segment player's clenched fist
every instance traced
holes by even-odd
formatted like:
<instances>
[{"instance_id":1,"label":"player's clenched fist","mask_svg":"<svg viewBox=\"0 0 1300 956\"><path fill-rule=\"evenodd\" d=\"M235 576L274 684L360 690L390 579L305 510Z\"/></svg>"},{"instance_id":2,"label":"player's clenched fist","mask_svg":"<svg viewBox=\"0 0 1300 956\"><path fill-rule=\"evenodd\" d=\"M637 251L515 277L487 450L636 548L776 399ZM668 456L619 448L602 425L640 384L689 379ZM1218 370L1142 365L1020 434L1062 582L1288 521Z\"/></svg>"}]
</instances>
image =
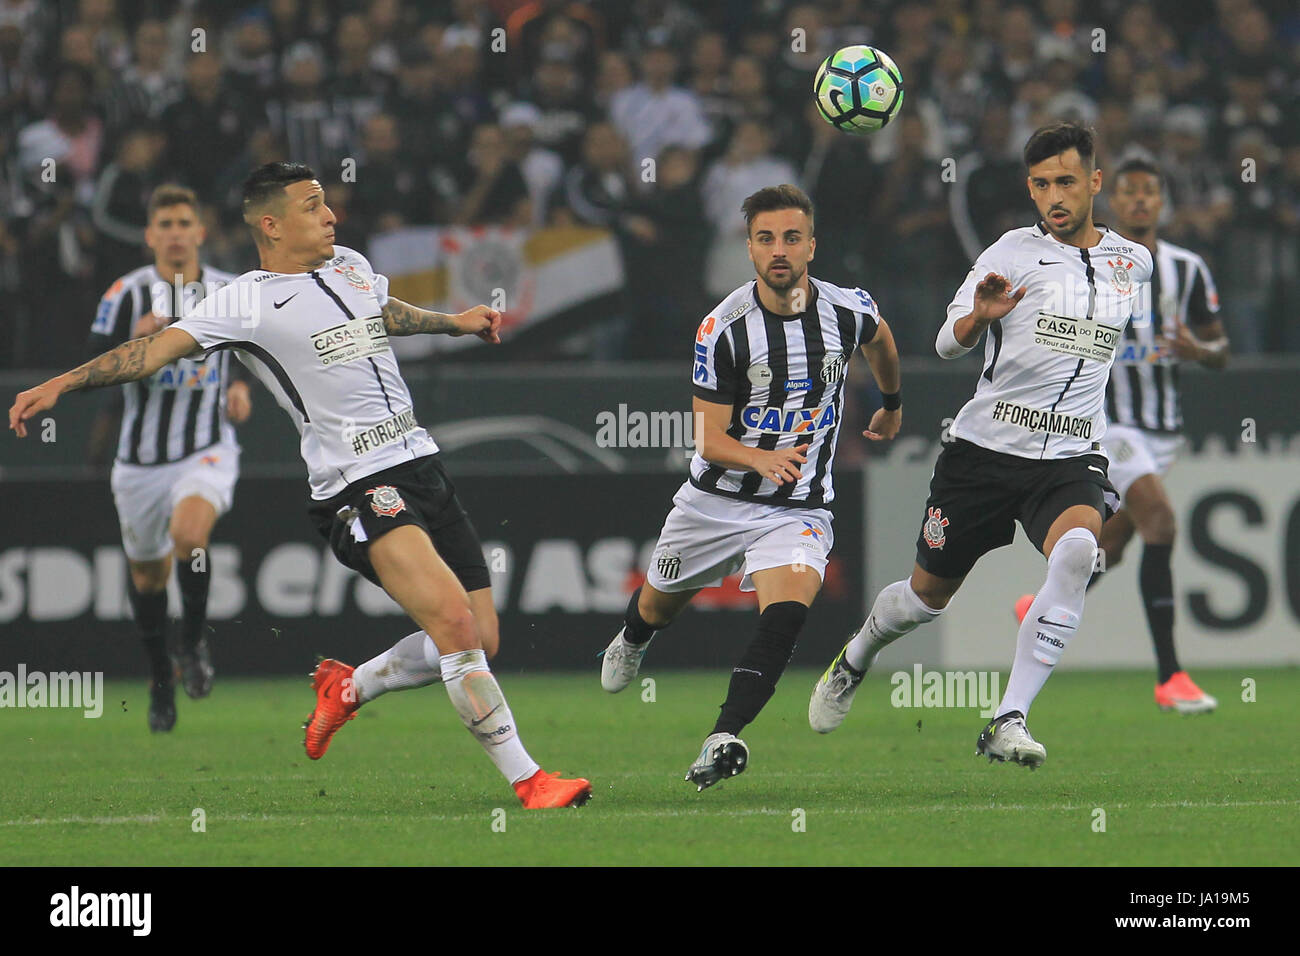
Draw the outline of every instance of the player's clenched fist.
<instances>
[{"instance_id":1,"label":"player's clenched fist","mask_svg":"<svg viewBox=\"0 0 1300 956\"><path fill-rule=\"evenodd\" d=\"M797 482L801 475L801 465L807 462L805 454L810 445L806 443L788 449L766 450L758 450L753 454L751 466L754 471L779 485L789 482Z\"/></svg>"},{"instance_id":2,"label":"player's clenched fist","mask_svg":"<svg viewBox=\"0 0 1300 956\"><path fill-rule=\"evenodd\" d=\"M1021 301L1028 289L1023 285L1013 293L1009 293L1010 283L1006 278L990 271L975 288L974 308L972 314L975 320L982 325L986 325L1005 316Z\"/></svg>"},{"instance_id":3,"label":"player's clenched fist","mask_svg":"<svg viewBox=\"0 0 1300 956\"><path fill-rule=\"evenodd\" d=\"M499 332L501 321L501 313L484 305L478 305L451 317L457 331L450 333L454 335L474 334L487 342L494 344L500 344Z\"/></svg>"}]
</instances>

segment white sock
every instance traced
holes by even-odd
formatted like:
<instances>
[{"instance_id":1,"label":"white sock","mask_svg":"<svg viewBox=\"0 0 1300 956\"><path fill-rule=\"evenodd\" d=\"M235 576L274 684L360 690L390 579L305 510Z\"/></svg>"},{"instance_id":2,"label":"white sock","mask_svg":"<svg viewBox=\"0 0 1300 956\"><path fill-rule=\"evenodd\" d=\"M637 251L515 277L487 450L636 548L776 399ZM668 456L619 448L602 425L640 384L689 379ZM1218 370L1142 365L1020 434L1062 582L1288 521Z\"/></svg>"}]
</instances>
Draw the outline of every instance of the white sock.
<instances>
[{"instance_id":1,"label":"white sock","mask_svg":"<svg viewBox=\"0 0 1300 956\"><path fill-rule=\"evenodd\" d=\"M1097 550L1096 537L1085 528L1073 528L1066 532L1057 542L1048 561L1046 581L1034 599L1020 625L1017 636L1016 655L1003 698L996 712L997 717L1018 710L1027 717L1031 704L1048 679L1081 621L1087 584L1091 576Z\"/></svg>"},{"instance_id":2,"label":"white sock","mask_svg":"<svg viewBox=\"0 0 1300 956\"><path fill-rule=\"evenodd\" d=\"M936 619L942 612L926 605L912 589L908 580L901 580L888 585L878 594L871 611L862 627L849 643L846 658L849 665L857 671L868 671L884 647L913 630L920 624Z\"/></svg>"},{"instance_id":3,"label":"white sock","mask_svg":"<svg viewBox=\"0 0 1300 956\"><path fill-rule=\"evenodd\" d=\"M489 669L484 652L480 649L446 654L439 658L443 681L453 705L467 728L479 741L498 770L513 784L532 776L541 768L527 753L518 736L514 719L496 680Z\"/></svg>"},{"instance_id":4,"label":"white sock","mask_svg":"<svg viewBox=\"0 0 1300 956\"><path fill-rule=\"evenodd\" d=\"M417 631L401 639L391 648L355 668L353 680L359 703L365 703L387 692L425 686L439 680L441 676L438 649L425 631Z\"/></svg>"}]
</instances>

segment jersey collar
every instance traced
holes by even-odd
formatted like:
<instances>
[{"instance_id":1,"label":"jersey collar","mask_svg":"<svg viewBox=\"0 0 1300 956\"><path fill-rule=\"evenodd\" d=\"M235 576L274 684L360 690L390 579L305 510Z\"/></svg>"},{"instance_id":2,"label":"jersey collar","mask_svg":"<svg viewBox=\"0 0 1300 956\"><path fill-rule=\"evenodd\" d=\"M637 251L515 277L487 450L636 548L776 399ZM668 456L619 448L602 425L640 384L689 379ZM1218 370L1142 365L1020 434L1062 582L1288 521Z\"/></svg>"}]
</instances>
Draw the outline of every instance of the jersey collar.
<instances>
[{"instance_id":1,"label":"jersey collar","mask_svg":"<svg viewBox=\"0 0 1300 956\"><path fill-rule=\"evenodd\" d=\"M764 316L783 322L801 321L808 316L816 314L816 306L819 296L819 290L809 275L809 287L810 291L809 298L804 311L791 315L782 315L770 311L763 304L757 289L758 279L753 280L753 296L756 304Z\"/></svg>"}]
</instances>

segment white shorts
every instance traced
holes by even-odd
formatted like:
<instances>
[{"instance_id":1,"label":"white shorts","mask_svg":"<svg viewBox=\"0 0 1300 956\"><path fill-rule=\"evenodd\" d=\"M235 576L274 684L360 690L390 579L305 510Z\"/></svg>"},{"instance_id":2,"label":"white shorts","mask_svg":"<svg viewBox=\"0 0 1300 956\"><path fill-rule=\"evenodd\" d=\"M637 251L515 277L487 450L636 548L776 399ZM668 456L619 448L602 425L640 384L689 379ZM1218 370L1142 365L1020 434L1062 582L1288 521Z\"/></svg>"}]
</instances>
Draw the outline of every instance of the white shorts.
<instances>
[{"instance_id":1,"label":"white shorts","mask_svg":"<svg viewBox=\"0 0 1300 956\"><path fill-rule=\"evenodd\" d=\"M1154 433L1130 426L1112 424L1108 428L1103 439L1103 446L1109 459L1108 477L1122 499L1131 485L1144 475L1153 474L1162 476L1170 469L1184 441L1181 435Z\"/></svg>"},{"instance_id":2,"label":"white shorts","mask_svg":"<svg viewBox=\"0 0 1300 956\"><path fill-rule=\"evenodd\" d=\"M744 568L741 591L754 591L751 576L754 572L787 565L806 566L822 577L833 545L832 514L826 509L803 509L760 504L732 499L698 490L687 481L673 497L674 506L662 528L647 576L648 583L661 592L673 592L718 586L728 576Z\"/></svg>"},{"instance_id":3,"label":"white shorts","mask_svg":"<svg viewBox=\"0 0 1300 956\"><path fill-rule=\"evenodd\" d=\"M119 518L125 554L132 561L149 561L161 559L172 551L173 545L169 533L169 524L177 503L188 496L198 496L211 503L219 517L230 509L237 479L240 450L237 445L220 443L196 452L181 461L156 465L138 465L116 462L112 468L111 485Z\"/></svg>"}]
</instances>

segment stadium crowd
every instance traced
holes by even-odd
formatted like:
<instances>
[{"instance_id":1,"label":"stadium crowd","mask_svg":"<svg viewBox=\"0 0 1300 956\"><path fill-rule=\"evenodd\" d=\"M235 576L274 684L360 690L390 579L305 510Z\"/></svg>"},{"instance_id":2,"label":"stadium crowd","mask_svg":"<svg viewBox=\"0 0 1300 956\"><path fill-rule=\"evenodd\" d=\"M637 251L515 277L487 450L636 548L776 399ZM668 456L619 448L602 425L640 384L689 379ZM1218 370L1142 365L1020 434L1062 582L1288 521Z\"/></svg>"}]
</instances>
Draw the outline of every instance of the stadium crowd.
<instances>
[{"instance_id":1,"label":"stadium crowd","mask_svg":"<svg viewBox=\"0 0 1300 956\"><path fill-rule=\"evenodd\" d=\"M316 167L339 219L338 242L363 250L374 236L411 224L597 225L616 234L627 267L625 306L590 353L603 358L679 357L682 339L710 307L752 272L744 253L740 200L760 186L788 180L804 187L817 203L817 276L872 290L907 356L928 355L945 305L978 251L1007 229L1033 221L1019 151L1031 130L1051 118L1082 118L1097 127L1102 169L1132 151L1145 151L1163 167L1168 200L1161 236L1203 253L1215 274L1235 352L1300 351L1300 8L1288 0L1044 0L1029 6L998 0L825 0L813 4L778 0L273 0L257 4L191 0L0 0L0 367L62 367L77 362L99 295L114 278L143 263L144 199L162 181L184 182L207 204L206 261L239 274L257 262L237 206L241 179L258 163L288 157ZM838 133L818 116L810 91L814 70L830 51L852 43L874 43L894 56L906 83L905 105L896 123L867 138Z\"/></svg>"}]
</instances>

